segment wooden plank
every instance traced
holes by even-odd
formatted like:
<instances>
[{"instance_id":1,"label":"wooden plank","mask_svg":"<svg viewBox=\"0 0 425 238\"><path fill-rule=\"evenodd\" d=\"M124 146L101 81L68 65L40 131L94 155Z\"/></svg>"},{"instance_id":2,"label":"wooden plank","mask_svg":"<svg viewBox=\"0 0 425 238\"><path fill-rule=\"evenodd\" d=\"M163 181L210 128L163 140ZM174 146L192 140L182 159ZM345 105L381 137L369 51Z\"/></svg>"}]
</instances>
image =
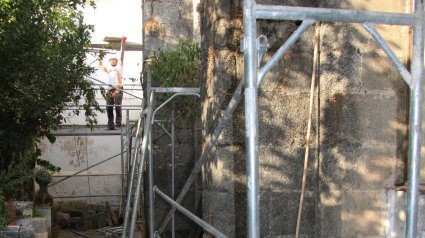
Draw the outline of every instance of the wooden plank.
<instances>
[{"instance_id":1,"label":"wooden plank","mask_svg":"<svg viewBox=\"0 0 425 238\"><path fill-rule=\"evenodd\" d=\"M120 42L112 42L116 44L114 45L107 43L93 43L89 45L93 48L95 48L107 50L112 50L108 47L112 46L112 48L116 50L120 50L121 45ZM128 42L128 40L125 44L125 51L142 51L143 49L143 45L139 43L133 42Z\"/></svg>"}]
</instances>

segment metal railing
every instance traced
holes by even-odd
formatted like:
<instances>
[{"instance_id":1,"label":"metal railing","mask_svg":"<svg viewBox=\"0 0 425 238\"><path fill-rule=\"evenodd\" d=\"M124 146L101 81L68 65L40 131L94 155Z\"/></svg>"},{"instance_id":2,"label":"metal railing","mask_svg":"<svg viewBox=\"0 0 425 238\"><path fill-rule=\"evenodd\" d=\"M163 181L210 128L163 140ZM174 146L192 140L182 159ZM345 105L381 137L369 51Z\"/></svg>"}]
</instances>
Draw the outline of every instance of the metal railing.
<instances>
[{"instance_id":1,"label":"metal railing","mask_svg":"<svg viewBox=\"0 0 425 238\"><path fill-rule=\"evenodd\" d=\"M201 156L178 197L175 201L164 194L158 188L153 186L151 150L149 154L148 180L149 184L149 234L151 238L160 236L177 208L179 210L212 234L218 237L227 237L223 234L199 219L193 214L183 208L180 204L202 167L217 140L241 98L245 92L245 116L247 168L247 232L249 238L260 238L259 201L259 172L258 119L258 87L264 77L278 61L310 26L317 21L361 23L379 44L392 61L411 90L409 161L408 203L406 225L406 237L412 238L416 237L417 227L419 171L421 134L423 59L423 5L422 1L416 1L415 6L416 11L412 14L347 10L339 9L328 9L301 7L292 7L256 4L255 0L243 0L243 20L244 38L241 42L241 49L244 53L244 80L238 87ZM303 20L302 24L289 38L269 61L259 70L259 64L267 49L267 40L257 38L256 19L293 20ZM413 42L412 73L408 72L372 25L381 24L404 25L413 27ZM157 231L154 231L153 202L153 196L154 192L171 204L172 208ZM142 153L143 159L146 153L150 132L146 132L143 141ZM134 225L130 229L130 237L134 236ZM150 127L151 122L144 125ZM149 116L149 120L154 120Z\"/></svg>"}]
</instances>

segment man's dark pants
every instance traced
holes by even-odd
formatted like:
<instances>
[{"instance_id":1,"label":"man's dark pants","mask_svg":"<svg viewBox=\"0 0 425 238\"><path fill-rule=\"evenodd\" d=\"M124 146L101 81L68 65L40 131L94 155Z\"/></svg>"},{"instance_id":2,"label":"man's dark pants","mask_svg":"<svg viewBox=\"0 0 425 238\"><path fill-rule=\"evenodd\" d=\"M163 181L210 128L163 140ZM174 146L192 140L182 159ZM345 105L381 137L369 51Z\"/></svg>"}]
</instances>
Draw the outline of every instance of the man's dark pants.
<instances>
[{"instance_id":1,"label":"man's dark pants","mask_svg":"<svg viewBox=\"0 0 425 238\"><path fill-rule=\"evenodd\" d=\"M121 126L122 115L121 108L123 95L122 91L118 91L115 96L113 99L109 95L107 99L107 104L108 106L106 107L108 119L108 128L110 129L114 129L116 124L117 126ZM113 105L115 105L116 117L115 124L114 126L114 120ZM115 89L113 89L108 91L111 96L114 93Z\"/></svg>"}]
</instances>

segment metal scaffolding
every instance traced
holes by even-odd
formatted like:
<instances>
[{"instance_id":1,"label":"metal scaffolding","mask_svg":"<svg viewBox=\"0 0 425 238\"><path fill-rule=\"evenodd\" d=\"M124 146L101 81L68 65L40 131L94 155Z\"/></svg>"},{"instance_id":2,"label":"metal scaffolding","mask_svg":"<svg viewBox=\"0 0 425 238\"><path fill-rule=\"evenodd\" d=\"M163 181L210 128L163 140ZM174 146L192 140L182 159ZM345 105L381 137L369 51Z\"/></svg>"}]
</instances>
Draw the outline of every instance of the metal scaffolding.
<instances>
[{"instance_id":1,"label":"metal scaffolding","mask_svg":"<svg viewBox=\"0 0 425 238\"><path fill-rule=\"evenodd\" d=\"M178 96L185 95L199 96L200 90L199 88L158 88L148 87L147 91L150 95L150 99L147 108L147 112L143 129L144 134L142 139L141 129L136 139L135 153L133 153L132 164L139 164L139 172L143 174L143 168L146 162L146 155L149 150L148 164L148 184L149 188L148 192L149 214L149 232L153 238L154 230L154 215L153 211L154 207L153 180L153 168L152 145L152 125L157 122L155 119L155 113L176 97ZM122 236L134 237L138 212L135 208L139 203L140 197L140 193L142 186L142 176L138 176L137 183L134 190L134 198L132 204L131 196L133 193L133 175L136 166L133 166L130 176L131 176L130 183L128 187L124 219L123 230L128 232L123 232ZM155 93L176 93L173 95L154 110L154 103ZM174 152L172 152L172 196L174 196ZM172 151L174 151L174 131L172 128L172 132L170 135L167 130L166 133L172 138ZM148 86L149 85L151 75L149 70L147 73ZM141 148L140 153L136 152L136 148ZM174 236L174 221L172 224L173 230L172 232ZM138 120L141 121L142 117Z\"/></svg>"},{"instance_id":2,"label":"metal scaffolding","mask_svg":"<svg viewBox=\"0 0 425 238\"><path fill-rule=\"evenodd\" d=\"M129 127L130 123L129 116L129 110L140 110L141 106L143 109L143 95L135 95L131 93L126 90L118 89L124 93L134 97L134 98L142 100L141 105L120 105L121 110L126 110L126 131L114 131L110 130L106 131L102 130L80 131L74 129L58 131L52 131L53 136L114 136L121 135L121 152L86 168L79 171L70 175L56 175L52 177L65 177L48 185L50 187L55 185L66 180L74 177L87 176L111 176L111 174L83 174L79 174L121 155L121 174L112 174L113 175L120 175L122 182L122 193L114 195L109 194L97 195L66 196L54 197L57 198L67 198L100 197L114 197L119 196L124 200L125 193L124 184L125 177L124 172L124 154L127 154L127 158L129 157L129 153L131 146L131 139L134 133L132 131L134 127ZM102 81L92 77L88 77L91 79L101 83L94 86L109 86L117 89L117 85L107 84L102 82ZM66 109L69 110L84 110L83 106L68 105ZM143 90L140 84L124 84L124 85L136 87L137 86L139 90ZM103 109L111 105L97 105ZM125 143L122 140L124 136L128 137ZM128 150L124 150L127 145ZM129 162L126 166L130 166ZM141 111L141 115L144 113ZM127 176L130 174L128 172ZM93 61L91 64L96 61Z\"/></svg>"},{"instance_id":3,"label":"metal scaffolding","mask_svg":"<svg viewBox=\"0 0 425 238\"><path fill-rule=\"evenodd\" d=\"M123 185L123 200L126 204L124 218L122 237L134 237L138 212L137 208L140 198L144 165L147 161L149 205L149 237L155 237L159 238L177 208L180 211L216 237L228 237L184 208L180 204L205 162L240 100L245 92L245 115L247 174L247 233L249 238L260 238L259 187L259 153L258 130L258 87L264 77L278 61L282 57L307 29L317 21L360 23L372 36L378 43L394 64L409 87L411 96L410 106L409 157L408 168L409 172L406 226L405 236L409 238L416 238L417 229L420 156L421 141L423 70L424 61L423 20L423 1L415 1L415 12L411 14L405 13L374 12L337 9L328 9L304 7L294 7L256 4L255 0L243 0L243 22L244 38L241 42L241 50L244 54L244 80L240 83L205 148L177 199L174 199L174 185L172 181L173 194L171 198L167 196L153 184L152 131L152 124L156 123L154 114L177 95L194 95L199 96L199 89L175 88L156 88L150 87L150 74L148 70L148 83L147 94L149 98L146 109L142 106L140 117L132 133L127 125L127 151L122 145L122 154L126 152L127 170L127 190L125 198ZM291 20L301 20L302 24L298 28L262 68L258 67L267 50L268 45L266 36L257 37L256 19ZM374 24L404 25L413 27L412 68L412 72L408 71L376 30ZM166 201L171 204L172 208L156 232L154 228L154 192ZM154 110L154 99L156 93L175 93L172 97ZM139 164L136 189L132 191L135 177L137 164ZM131 138L135 134L135 147L131 147ZM122 158L122 175L124 176L124 163ZM173 133L166 132L173 138ZM174 238L174 224L172 233ZM127 123L129 122L127 113Z\"/></svg>"},{"instance_id":4,"label":"metal scaffolding","mask_svg":"<svg viewBox=\"0 0 425 238\"><path fill-rule=\"evenodd\" d=\"M243 20L244 38L241 42L241 49L244 53L244 65L245 77L238 87L201 156L178 197L175 201L160 191L153 183L151 152L149 158L149 166L148 170L149 176L149 236L158 238L177 209L216 237L227 237L222 233L185 209L180 204L202 167L217 140L241 98L245 92L245 117L247 169L247 232L249 238L260 238L259 201L259 171L258 120L258 94L257 89L263 78L277 62L310 26L317 21L330 22L340 22L361 23L379 44L392 61L411 90L409 161L408 201L406 225L406 237L412 238L416 237L418 209L418 196L421 130L422 100L423 66L423 5L422 1L416 1L414 14L378 12L300 7L293 7L256 4L255 0L244 0L243 5ZM268 47L265 35L257 38L256 19L291 20L301 20L302 24L289 38L269 61L259 70L259 65ZM398 59L376 30L373 24L407 25L413 27L412 72L410 73ZM153 201L153 192L157 194L173 206L158 230L154 232ZM148 144L149 132L145 132L145 136L143 140L142 154L143 162ZM133 224L130 229L129 237L133 237L134 233ZM150 116L152 109L148 111L148 121L153 120ZM126 215L125 228L128 220ZM147 123L144 128L145 128L151 124ZM124 232L122 238L126 237Z\"/></svg>"},{"instance_id":5,"label":"metal scaffolding","mask_svg":"<svg viewBox=\"0 0 425 238\"><path fill-rule=\"evenodd\" d=\"M408 171L409 169L407 212L405 237L416 238L417 228L419 181L422 117L422 98L424 58L423 21L423 1L415 1L415 12L412 14L331 9L261 5L256 4L255 0L244 0L243 5L243 13L244 39L240 47L244 51L245 89L246 137L247 168L248 232L248 238L260 237L259 230L259 193L258 138L257 87L266 74L286 52L289 48L300 36L304 31L316 21L361 23L371 34L398 69L403 78L409 86L411 93L410 109L409 148ZM258 71L258 56L262 49L257 39L256 19L293 20L303 20L302 24L297 30L269 61L263 68ZM373 26L373 24L404 25L413 27L412 68L412 73L408 72Z\"/></svg>"}]
</instances>

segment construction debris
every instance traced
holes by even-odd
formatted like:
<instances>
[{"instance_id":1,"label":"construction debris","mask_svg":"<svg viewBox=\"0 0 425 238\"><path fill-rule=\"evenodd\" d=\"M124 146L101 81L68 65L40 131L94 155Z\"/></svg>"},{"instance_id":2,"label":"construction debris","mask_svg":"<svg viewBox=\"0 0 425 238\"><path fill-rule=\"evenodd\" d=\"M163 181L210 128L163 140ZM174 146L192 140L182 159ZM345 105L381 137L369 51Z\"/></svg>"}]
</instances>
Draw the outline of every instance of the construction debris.
<instances>
[{"instance_id":1,"label":"construction debris","mask_svg":"<svg viewBox=\"0 0 425 238\"><path fill-rule=\"evenodd\" d=\"M123 227L121 226L117 226L119 227L107 227L95 230L98 232L105 234L105 237L116 237L121 236L123 232Z\"/></svg>"}]
</instances>

